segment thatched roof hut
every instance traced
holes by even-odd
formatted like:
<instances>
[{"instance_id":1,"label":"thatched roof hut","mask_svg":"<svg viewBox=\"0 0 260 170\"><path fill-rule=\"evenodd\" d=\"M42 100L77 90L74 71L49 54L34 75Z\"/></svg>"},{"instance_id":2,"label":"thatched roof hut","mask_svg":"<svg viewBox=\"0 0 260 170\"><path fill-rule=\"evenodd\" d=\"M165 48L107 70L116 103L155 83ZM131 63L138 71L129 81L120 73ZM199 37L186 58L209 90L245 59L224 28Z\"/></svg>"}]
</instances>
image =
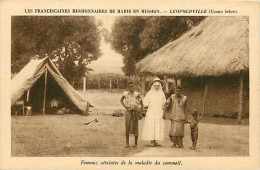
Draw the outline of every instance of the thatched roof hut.
<instances>
[{"instance_id":1,"label":"thatched roof hut","mask_svg":"<svg viewBox=\"0 0 260 170\"><path fill-rule=\"evenodd\" d=\"M249 53L249 31L248 26L249 24L248 17L236 16L234 17L208 17L205 19L198 25L192 28L175 41L170 42L158 50L149 55L139 62L136 66L138 72L143 75L168 75L177 79L181 79L189 84L186 92L192 101L190 105L198 109L203 113L226 114L235 113L240 121L242 117L242 112L249 112Z\"/></svg>"},{"instance_id":2,"label":"thatched roof hut","mask_svg":"<svg viewBox=\"0 0 260 170\"><path fill-rule=\"evenodd\" d=\"M238 73L242 70L248 71L249 62L248 57L249 53L248 40L248 17L207 17L206 19L176 40L169 43L140 61L137 65L137 70L142 73L148 73L161 75L166 74L180 76L218 76L226 74L233 74Z\"/></svg>"}]
</instances>

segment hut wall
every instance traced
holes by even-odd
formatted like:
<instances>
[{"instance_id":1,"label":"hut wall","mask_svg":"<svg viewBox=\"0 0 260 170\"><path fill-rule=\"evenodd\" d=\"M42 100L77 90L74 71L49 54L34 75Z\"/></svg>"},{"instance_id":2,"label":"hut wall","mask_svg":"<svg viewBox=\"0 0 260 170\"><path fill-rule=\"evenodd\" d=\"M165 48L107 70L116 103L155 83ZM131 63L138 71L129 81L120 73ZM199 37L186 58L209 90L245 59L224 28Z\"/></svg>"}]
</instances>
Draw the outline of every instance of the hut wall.
<instances>
[{"instance_id":1,"label":"hut wall","mask_svg":"<svg viewBox=\"0 0 260 170\"><path fill-rule=\"evenodd\" d=\"M245 117L249 117L249 75L247 75L246 77L245 75L244 86L244 99L243 112Z\"/></svg>"},{"instance_id":2,"label":"hut wall","mask_svg":"<svg viewBox=\"0 0 260 170\"><path fill-rule=\"evenodd\" d=\"M208 82L209 84L208 94L206 102L206 112L207 114L216 115L220 115L233 114L235 115L238 111L239 101L239 80L238 78L228 77L219 77L217 78L213 78Z\"/></svg>"},{"instance_id":3,"label":"hut wall","mask_svg":"<svg viewBox=\"0 0 260 170\"><path fill-rule=\"evenodd\" d=\"M200 113L202 112L203 100L202 102L203 96L203 83L201 79L185 79L187 80L182 80L182 85L184 89L184 96L185 94L188 98L188 106L187 110L190 114L194 109L197 109Z\"/></svg>"},{"instance_id":4,"label":"hut wall","mask_svg":"<svg viewBox=\"0 0 260 170\"><path fill-rule=\"evenodd\" d=\"M221 116L234 117L238 114L239 96L239 77L231 76L229 77L220 77L207 79L208 85L208 92L206 101L206 105L205 114L213 116L214 115ZM203 98L204 84L201 78L195 79L187 79L182 81L183 86L185 95L188 97L188 113L196 109L200 112L202 112L203 102ZM243 117L248 117L249 109L249 82L247 77L244 83L244 96Z\"/></svg>"}]
</instances>

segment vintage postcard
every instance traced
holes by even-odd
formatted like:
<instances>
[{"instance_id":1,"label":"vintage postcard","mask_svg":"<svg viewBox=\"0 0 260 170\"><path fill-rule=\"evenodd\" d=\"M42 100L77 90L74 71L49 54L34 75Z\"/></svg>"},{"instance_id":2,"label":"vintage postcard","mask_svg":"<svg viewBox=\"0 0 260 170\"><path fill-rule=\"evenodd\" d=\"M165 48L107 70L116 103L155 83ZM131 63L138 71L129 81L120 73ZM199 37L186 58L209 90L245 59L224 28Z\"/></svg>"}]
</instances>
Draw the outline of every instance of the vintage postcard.
<instances>
[{"instance_id":1,"label":"vintage postcard","mask_svg":"<svg viewBox=\"0 0 260 170\"><path fill-rule=\"evenodd\" d=\"M151 2L91 1L47 1L43 2L27 1L22 3L15 1L0 1L1 32L0 52L1 112L0 117L0 170L39 169L45 170L54 169L214 169L260 169L260 125L259 102L260 82L259 78L260 10L259 3L251 1L202 1L186 3L179 1Z\"/></svg>"}]
</instances>

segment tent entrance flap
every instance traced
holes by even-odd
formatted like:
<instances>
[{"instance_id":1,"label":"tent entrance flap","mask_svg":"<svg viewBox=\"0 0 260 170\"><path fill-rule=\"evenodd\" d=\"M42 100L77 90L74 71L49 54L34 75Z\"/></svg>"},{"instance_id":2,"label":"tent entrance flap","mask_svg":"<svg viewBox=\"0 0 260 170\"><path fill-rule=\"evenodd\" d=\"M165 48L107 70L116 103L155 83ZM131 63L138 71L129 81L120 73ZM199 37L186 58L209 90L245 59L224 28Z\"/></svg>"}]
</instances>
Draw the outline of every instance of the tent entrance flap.
<instances>
[{"instance_id":1,"label":"tent entrance flap","mask_svg":"<svg viewBox=\"0 0 260 170\"><path fill-rule=\"evenodd\" d=\"M52 100L56 100L60 103L60 107L65 107L78 112L77 108L76 107L71 101L54 79L51 74L47 73L44 73L35 84L31 87L29 96L30 101L29 102L31 106L32 104L32 111L36 114L40 114L44 113L48 114L52 113L51 108L51 102Z\"/></svg>"},{"instance_id":2,"label":"tent entrance flap","mask_svg":"<svg viewBox=\"0 0 260 170\"><path fill-rule=\"evenodd\" d=\"M51 107L51 101L55 100L59 102L59 107L65 107L76 113L79 112L78 108L76 107L68 96L69 95L66 95L62 88L61 88L55 80L53 76L48 72L47 81L48 82L46 88L47 86L46 104L46 112L50 111Z\"/></svg>"},{"instance_id":3,"label":"tent entrance flap","mask_svg":"<svg viewBox=\"0 0 260 170\"><path fill-rule=\"evenodd\" d=\"M35 113L42 113L44 94L44 90L45 74L43 74L35 83L31 88L30 91L28 105L29 103L32 107L32 111Z\"/></svg>"}]
</instances>

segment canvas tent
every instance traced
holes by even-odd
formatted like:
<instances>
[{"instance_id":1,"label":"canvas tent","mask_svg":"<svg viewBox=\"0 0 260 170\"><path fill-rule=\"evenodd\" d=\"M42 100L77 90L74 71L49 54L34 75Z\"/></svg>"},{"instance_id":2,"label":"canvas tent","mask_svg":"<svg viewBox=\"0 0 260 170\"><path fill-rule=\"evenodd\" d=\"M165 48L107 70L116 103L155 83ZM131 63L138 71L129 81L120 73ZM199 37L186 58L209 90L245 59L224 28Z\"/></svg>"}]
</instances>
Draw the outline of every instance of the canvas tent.
<instances>
[{"instance_id":1,"label":"canvas tent","mask_svg":"<svg viewBox=\"0 0 260 170\"><path fill-rule=\"evenodd\" d=\"M15 75L11 81L11 104L14 105L16 101L20 99L26 95L29 95L30 100L32 107L32 109L38 112L43 111L41 112L45 113L48 103L52 98L61 99L65 102L66 106L72 107L76 109L81 112L87 111L89 104L69 83L62 75L56 67L48 57L41 59L35 58L30 61L19 73Z\"/></svg>"},{"instance_id":2,"label":"canvas tent","mask_svg":"<svg viewBox=\"0 0 260 170\"><path fill-rule=\"evenodd\" d=\"M206 17L201 23L185 33L175 41L170 42L158 50L152 53L146 57L137 64L137 69L140 74L145 75L167 75L176 79L182 79L182 85L186 85L186 93L191 100L191 106L198 109L202 112L214 114L233 113L238 113L238 119L241 119L242 113L249 113L249 107L249 49L248 44L249 42L248 17L236 16L234 17Z\"/></svg>"}]
</instances>

